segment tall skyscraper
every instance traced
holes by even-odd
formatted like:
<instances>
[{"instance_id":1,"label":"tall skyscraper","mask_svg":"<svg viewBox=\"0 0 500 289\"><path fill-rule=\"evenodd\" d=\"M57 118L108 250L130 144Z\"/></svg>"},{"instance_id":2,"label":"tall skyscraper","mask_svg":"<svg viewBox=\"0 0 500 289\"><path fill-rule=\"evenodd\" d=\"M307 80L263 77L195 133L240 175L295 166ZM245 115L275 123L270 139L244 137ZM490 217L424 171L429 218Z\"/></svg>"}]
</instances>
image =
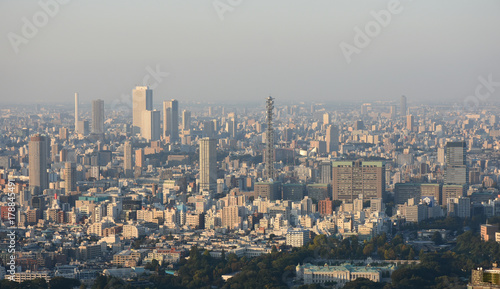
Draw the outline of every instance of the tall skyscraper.
<instances>
[{"instance_id":1,"label":"tall skyscraper","mask_svg":"<svg viewBox=\"0 0 500 289\"><path fill-rule=\"evenodd\" d=\"M215 126L213 121L205 121L203 124L203 136L206 137L212 138L215 137Z\"/></svg>"},{"instance_id":2,"label":"tall skyscraper","mask_svg":"<svg viewBox=\"0 0 500 289\"><path fill-rule=\"evenodd\" d=\"M229 113L228 116L229 119L227 125L228 125L227 128L231 139L232 138L236 138L237 134L237 125L238 127L237 118L237 114L233 112L234 113Z\"/></svg>"},{"instance_id":3,"label":"tall skyscraper","mask_svg":"<svg viewBox=\"0 0 500 289\"><path fill-rule=\"evenodd\" d=\"M326 140L327 152L330 153L335 152L339 150L339 129L337 125L330 125L327 127L326 136Z\"/></svg>"},{"instance_id":4,"label":"tall skyscraper","mask_svg":"<svg viewBox=\"0 0 500 289\"><path fill-rule=\"evenodd\" d=\"M99 134L105 133L104 132L104 101L99 99L92 101L92 133Z\"/></svg>"},{"instance_id":5,"label":"tall skyscraper","mask_svg":"<svg viewBox=\"0 0 500 289\"><path fill-rule=\"evenodd\" d=\"M406 123L407 128L409 131L413 131L414 127L414 119L413 115L409 114L405 117L407 118Z\"/></svg>"},{"instance_id":6,"label":"tall skyscraper","mask_svg":"<svg viewBox=\"0 0 500 289\"><path fill-rule=\"evenodd\" d=\"M127 141L124 144L124 171L125 177L129 178L133 176L132 157L132 146L131 142Z\"/></svg>"},{"instance_id":7,"label":"tall skyscraper","mask_svg":"<svg viewBox=\"0 0 500 289\"><path fill-rule=\"evenodd\" d=\"M138 167L143 167L144 165L144 150L142 148L135 150L135 166Z\"/></svg>"},{"instance_id":8,"label":"tall skyscraper","mask_svg":"<svg viewBox=\"0 0 500 289\"><path fill-rule=\"evenodd\" d=\"M354 199L357 199L359 195L363 195L363 199L381 198L385 188L385 165L383 162L345 161L332 162L332 180L333 200L340 200L348 203L352 203Z\"/></svg>"},{"instance_id":9,"label":"tall skyscraper","mask_svg":"<svg viewBox=\"0 0 500 289\"><path fill-rule=\"evenodd\" d=\"M215 192L217 184L217 161L216 140L209 138L202 138L199 143L199 154L200 176L200 186L199 184L200 191L208 191Z\"/></svg>"},{"instance_id":10,"label":"tall skyscraper","mask_svg":"<svg viewBox=\"0 0 500 289\"><path fill-rule=\"evenodd\" d=\"M401 96L400 105L400 116L403 117L407 115L407 99L405 95Z\"/></svg>"},{"instance_id":11,"label":"tall skyscraper","mask_svg":"<svg viewBox=\"0 0 500 289\"><path fill-rule=\"evenodd\" d=\"M163 102L163 114L164 112L163 121L163 131L164 137L170 136L170 141L173 142L177 141L179 136L178 129L178 117L179 119L178 110L178 101L174 99Z\"/></svg>"},{"instance_id":12,"label":"tall skyscraper","mask_svg":"<svg viewBox=\"0 0 500 289\"><path fill-rule=\"evenodd\" d=\"M75 93L75 132L78 133L78 129L79 113L78 107L79 105L79 98L78 93Z\"/></svg>"},{"instance_id":13,"label":"tall skyscraper","mask_svg":"<svg viewBox=\"0 0 500 289\"><path fill-rule=\"evenodd\" d=\"M145 110L142 117L143 119L143 124L141 130L141 136L146 139L146 140L151 141L159 140L161 136L161 132L160 121L161 117L160 115L160 111L156 110Z\"/></svg>"},{"instance_id":14,"label":"tall skyscraper","mask_svg":"<svg viewBox=\"0 0 500 289\"><path fill-rule=\"evenodd\" d=\"M330 117L329 113L324 113L323 116L323 124L328 125L326 124L330 124Z\"/></svg>"},{"instance_id":15,"label":"tall skyscraper","mask_svg":"<svg viewBox=\"0 0 500 289\"><path fill-rule=\"evenodd\" d=\"M143 117L143 111L148 110L153 110L153 93L151 89L147 86L137 86L133 91L133 123L132 132L135 134L141 132L141 127L143 123L142 115Z\"/></svg>"},{"instance_id":16,"label":"tall skyscraper","mask_svg":"<svg viewBox=\"0 0 500 289\"><path fill-rule=\"evenodd\" d=\"M41 194L44 189L48 189L48 175L47 173L48 141L46 137L39 134L36 134L30 138L29 147L29 178L30 188L34 189L36 194Z\"/></svg>"},{"instance_id":17,"label":"tall skyscraper","mask_svg":"<svg viewBox=\"0 0 500 289\"><path fill-rule=\"evenodd\" d=\"M273 119L274 99L269 95L266 102L267 123L266 138L266 150L264 155L265 165L265 176L266 180L270 180L274 179L274 162L275 158L274 151L274 140Z\"/></svg>"},{"instance_id":18,"label":"tall skyscraper","mask_svg":"<svg viewBox=\"0 0 500 289\"><path fill-rule=\"evenodd\" d=\"M182 129L187 131L191 129L191 112L186 110L183 110L182 117Z\"/></svg>"},{"instance_id":19,"label":"tall skyscraper","mask_svg":"<svg viewBox=\"0 0 500 289\"><path fill-rule=\"evenodd\" d=\"M445 180L445 184L466 185L469 183L468 177L469 177L467 168L466 163L466 145L464 141L459 142L448 142L446 145L446 161Z\"/></svg>"},{"instance_id":20,"label":"tall skyscraper","mask_svg":"<svg viewBox=\"0 0 500 289\"><path fill-rule=\"evenodd\" d=\"M76 167L75 163L70 162L66 162L65 165L64 173L65 177L65 183L64 181L66 193L67 195L69 192L76 191Z\"/></svg>"},{"instance_id":21,"label":"tall skyscraper","mask_svg":"<svg viewBox=\"0 0 500 289\"><path fill-rule=\"evenodd\" d=\"M396 107L395 105L391 105L390 108L390 115L391 119L395 119L397 114L396 111Z\"/></svg>"}]
</instances>

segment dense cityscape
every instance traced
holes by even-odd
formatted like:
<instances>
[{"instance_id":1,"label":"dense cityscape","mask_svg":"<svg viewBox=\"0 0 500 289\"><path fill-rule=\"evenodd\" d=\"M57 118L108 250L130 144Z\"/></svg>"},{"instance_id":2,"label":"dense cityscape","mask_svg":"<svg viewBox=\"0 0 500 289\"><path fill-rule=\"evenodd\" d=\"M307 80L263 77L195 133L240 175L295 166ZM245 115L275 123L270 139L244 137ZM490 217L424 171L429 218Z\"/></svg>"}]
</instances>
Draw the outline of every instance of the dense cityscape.
<instances>
[{"instance_id":1,"label":"dense cityscape","mask_svg":"<svg viewBox=\"0 0 500 289\"><path fill-rule=\"evenodd\" d=\"M412 100L402 95L398 101L329 106L321 103L281 104L279 98L263 97L259 107L240 107L198 103L184 104L175 99L164 100L160 109L155 109L152 88L137 85L132 92L132 102L111 106L98 99L82 104L76 92L73 106L29 105L1 109L0 168L2 195L1 213L3 242L1 276L1 288L18 288L12 283L53 288L210 288L253 288L265 285L269 288L385 288L463 288L497 288L500 272L494 263L500 256L500 232L498 227L500 208L498 193L500 130L495 106L484 107L473 112L460 111L445 105L412 105ZM432 271L444 273L428 279L427 262L439 267ZM439 262L454 257L453 265ZM274 270L279 276L260 276ZM478 255L470 256L473 243Z\"/></svg>"},{"instance_id":2,"label":"dense cityscape","mask_svg":"<svg viewBox=\"0 0 500 289\"><path fill-rule=\"evenodd\" d=\"M500 51L498 0L457 1L369 0L341 1L249 0L169 1L72 0L0 0L0 289L500 289Z\"/></svg>"}]
</instances>

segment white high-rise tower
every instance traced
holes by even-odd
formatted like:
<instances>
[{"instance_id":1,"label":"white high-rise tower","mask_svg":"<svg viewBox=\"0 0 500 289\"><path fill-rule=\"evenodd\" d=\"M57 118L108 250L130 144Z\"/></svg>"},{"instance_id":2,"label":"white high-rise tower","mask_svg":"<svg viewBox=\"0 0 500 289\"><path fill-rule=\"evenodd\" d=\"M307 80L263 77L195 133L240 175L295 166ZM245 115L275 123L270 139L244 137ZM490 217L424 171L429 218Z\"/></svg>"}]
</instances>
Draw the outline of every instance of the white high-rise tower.
<instances>
[{"instance_id":1,"label":"white high-rise tower","mask_svg":"<svg viewBox=\"0 0 500 289\"><path fill-rule=\"evenodd\" d=\"M79 98L78 93L75 93L75 132L79 133L78 132L78 126L79 116L78 112Z\"/></svg>"}]
</instances>

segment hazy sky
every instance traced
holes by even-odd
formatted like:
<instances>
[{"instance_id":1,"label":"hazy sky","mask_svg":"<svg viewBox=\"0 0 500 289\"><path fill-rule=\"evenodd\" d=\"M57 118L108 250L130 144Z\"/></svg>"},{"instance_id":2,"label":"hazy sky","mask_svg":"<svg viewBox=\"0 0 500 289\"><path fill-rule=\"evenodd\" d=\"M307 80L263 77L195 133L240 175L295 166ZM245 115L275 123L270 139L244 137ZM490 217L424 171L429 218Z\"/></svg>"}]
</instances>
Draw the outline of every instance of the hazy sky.
<instances>
[{"instance_id":1,"label":"hazy sky","mask_svg":"<svg viewBox=\"0 0 500 289\"><path fill-rule=\"evenodd\" d=\"M0 0L0 92L0 99L3 103L72 102L74 93L78 91L83 103L98 98L104 99L107 104L131 94L132 87L146 83L157 85L154 91L154 101L175 98L181 101L227 101L265 99L269 94L278 99L296 101L357 101L396 100L404 93L411 102L417 100L460 100L473 93L479 82L477 77L492 74L493 80L500 82L500 0L401 1L397 13L391 15L390 23L371 33L370 43L352 55L349 64L340 47L341 42L354 46L355 26L364 31L367 24L376 22L372 12L386 10L390 1L324 0L204 0L198 1L172 0L65 0L66 4L58 4L56 11L44 19L47 14L36 0ZM34 24L39 30L35 33L23 32L24 19ZM159 84L151 74L158 66L161 72ZM500 85L490 99L500 99ZM230 11L216 11L214 3L221 9L231 7ZM12 38L20 42L12 46ZM57 0L40 0L44 3Z\"/></svg>"}]
</instances>

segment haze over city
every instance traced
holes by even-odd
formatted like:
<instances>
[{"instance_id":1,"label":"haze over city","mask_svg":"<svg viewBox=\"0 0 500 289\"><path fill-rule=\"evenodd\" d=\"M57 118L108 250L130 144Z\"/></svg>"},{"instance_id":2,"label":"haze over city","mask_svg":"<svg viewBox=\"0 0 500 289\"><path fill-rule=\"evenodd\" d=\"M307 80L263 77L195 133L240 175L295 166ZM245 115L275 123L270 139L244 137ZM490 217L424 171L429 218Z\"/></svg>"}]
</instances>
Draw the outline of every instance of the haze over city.
<instances>
[{"instance_id":1,"label":"haze over city","mask_svg":"<svg viewBox=\"0 0 500 289\"><path fill-rule=\"evenodd\" d=\"M397 101L402 93L422 102L459 101L475 91L478 76L492 74L495 80L500 80L500 39L496 30L500 25L500 1L400 1L399 13L391 15L391 19L359 54L353 53L351 63L347 62L339 45L343 42L353 45L357 27L364 31L365 25L375 19L371 13L387 9L388 1L262 1L233 1L234 7L223 0L216 10L217 1L65 1L48 21L28 42L17 45L17 54L7 34L13 33L23 37L24 18L33 23L33 16L42 9L37 1L22 1L8 0L0 2L0 15L2 19L0 49L0 73L1 101L5 103L71 103L73 92L79 92L83 101L88 103L92 98L101 98L108 103L124 94L128 94L135 85L142 85L147 66L168 74L155 90L155 96L167 99L174 97L182 101L247 102L266 95L273 95L288 101L342 102L347 101Z\"/></svg>"}]
</instances>

